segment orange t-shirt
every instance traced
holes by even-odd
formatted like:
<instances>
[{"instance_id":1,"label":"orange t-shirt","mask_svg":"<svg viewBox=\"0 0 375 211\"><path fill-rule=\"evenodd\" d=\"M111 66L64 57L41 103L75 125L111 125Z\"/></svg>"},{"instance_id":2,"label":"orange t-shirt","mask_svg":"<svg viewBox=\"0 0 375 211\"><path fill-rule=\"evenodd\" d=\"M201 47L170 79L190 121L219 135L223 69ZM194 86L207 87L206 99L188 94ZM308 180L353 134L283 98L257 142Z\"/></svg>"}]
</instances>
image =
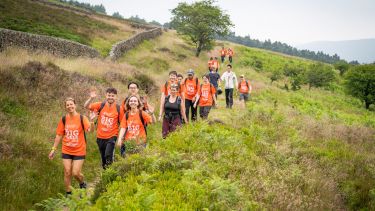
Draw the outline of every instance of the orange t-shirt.
<instances>
[{"instance_id":1,"label":"orange t-shirt","mask_svg":"<svg viewBox=\"0 0 375 211\"><path fill-rule=\"evenodd\" d=\"M225 56L227 53L228 52L224 49L225 50L220 50L220 54L221 56Z\"/></svg>"},{"instance_id":2,"label":"orange t-shirt","mask_svg":"<svg viewBox=\"0 0 375 211\"><path fill-rule=\"evenodd\" d=\"M121 122L121 128L123 128L127 129L125 136L125 141L132 140L136 140L137 144L141 144L139 140L142 140L142 143L144 143L146 139L146 132L144 127L141 121L139 114L140 110L135 114L131 114L129 111L128 115L128 119L126 121L126 116L125 114ZM142 115L145 124L148 124L152 122L152 120L151 116L147 114L148 113L142 111Z\"/></svg>"},{"instance_id":3,"label":"orange t-shirt","mask_svg":"<svg viewBox=\"0 0 375 211\"><path fill-rule=\"evenodd\" d=\"M70 115L66 115L65 120L65 126L63 123L61 118L59 122L56 130L56 134L58 135L65 136L63 137L62 148L62 153L71 155L82 156L86 155L86 142L84 138L84 134L83 129L81 123L80 114L77 114L71 118ZM88 130L90 126L90 123L87 117L83 116L83 120L84 130Z\"/></svg>"},{"instance_id":4,"label":"orange t-shirt","mask_svg":"<svg viewBox=\"0 0 375 211\"><path fill-rule=\"evenodd\" d=\"M171 95L170 94L170 92L171 82L169 81L168 80L167 89L164 88L166 88L164 83L161 88L161 92L165 94L165 96ZM180 88L177 94L179 96L184 99L185 98L184 93L184 87L181 83L180 86ZM176 82L173 82L174 84L178 84L177 80Z\"/></svg>"},{"instance_id":5,"label":"orange t-shirt","mask_svg":"<svg viewBox=\"0 0 375 211\"><path fill-rule=\"evenodd\" d=\"M110 138L118 135L118 121L121 120L124 113L122 109L120 107L120 114L118 114L117 108L116 107L116 103L112 104L114 105L109 106L108 102L106 102L98 117L97 134L97 138L104 139L108 139ZM102 102L97 102L89 105L89 109L92 111L98 112L100 108ZM120 115L120 119L119 116L117 116Z\"/></svg>"},{"instance_id":6,"label":"orange t-shirt","mask_svg":"<svg viewBox=\"0 0 375 211\"><path fill-rule=\"evenodd\" d=\"M227 54L229 55L227 56L233 56L234 54L233 50L228 50Z\"/></svg>"},{"instance_id":7,"label":"orange t-shirt","mask_svg":"<svg viewBox=\"0 0 375 211\"><path fill-rule=\"evenodd\" d=\"M214 86L209 83L207 84L202 84L201 88L200 89L200 93L199 106L212 106L213 104L213 96L216 92L216 90Z\"/></svg>"},{"instance_id":8,"label":"orange t-shirt","mask_svg":"<svg viewBox=\"0 0 375 211\"><path fill-rule=\"evenodd\" d=\"M215 60L212 62L212 66L216 69L220 68L219 67L219 61Z\"/></svg>"},{"instance_id":9,"label":"orange t-shirt","mask_svg":"<svg viewBox=\"0 0 375 211\"><path fill-rule=\"evenodd\" d=\"M239 82L238 86L240 93L247 94L249 92L250 82L248 82L248 86L247 87L246 82L245 80L241 82Z\"/></svg>"},{"instance_id":10,"label":"orange t-shirt","mask_svg":"<svg viewBox=\"0 0 375 211\"><path fill-rule=\"evenodd\" d=\"M185 90L184 88L185 98L189 100L193 100L193 99L197 93L199 93L200 90L199 81L197 78L193 78L192 80L188 79L185 80L184 84Z\"/></svg>"}]
</instances>

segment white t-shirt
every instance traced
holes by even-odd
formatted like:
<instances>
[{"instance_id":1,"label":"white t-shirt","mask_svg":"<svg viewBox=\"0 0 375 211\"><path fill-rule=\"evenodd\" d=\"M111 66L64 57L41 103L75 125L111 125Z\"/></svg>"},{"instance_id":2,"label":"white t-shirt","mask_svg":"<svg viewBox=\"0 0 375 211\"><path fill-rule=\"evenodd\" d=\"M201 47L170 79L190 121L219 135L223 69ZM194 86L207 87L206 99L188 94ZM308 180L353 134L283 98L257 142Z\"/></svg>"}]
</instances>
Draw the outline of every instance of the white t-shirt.
<instances>
[{"instance_id":1,"label":"white t-shirt","mask_svg":"<svg viewBox=\"0 0 375 211\"><path fill-rule=\"evenodd\" d=\"M225 85L225 89L231 89L235 88L236 84L238 84L236 75L233 71L227 72L229 71L225 71L221 77L221 79L224 83Z\"/></svg>"}]
</instances>

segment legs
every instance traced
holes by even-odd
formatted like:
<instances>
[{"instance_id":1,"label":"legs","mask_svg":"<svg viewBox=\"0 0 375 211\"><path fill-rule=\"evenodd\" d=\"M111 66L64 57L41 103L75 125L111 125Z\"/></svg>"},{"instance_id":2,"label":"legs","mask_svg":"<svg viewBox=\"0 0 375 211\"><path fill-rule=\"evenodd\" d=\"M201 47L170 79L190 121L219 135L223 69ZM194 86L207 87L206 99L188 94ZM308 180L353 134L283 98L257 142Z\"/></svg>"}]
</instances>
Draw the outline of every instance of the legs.
<instances>
[{"instance_id":1,"label":"legs","mask_svg":"<svg viewBox=\"0 0 375 211\"><path fill-rule=\"evenodd\" d=\"M106 169L106 167L112 164L114 156L115 143L117 139L117 137L115 136L108 139L103 139L97 138L97 142L99 150L101 156L102 164L103 169Z\"/></svg>"},{"instance_id":2,"label":"legs","mask_svg":"<svg viewBox=\"0 0 375 211\"><path fill-rule=\"evenodd\" d=\"M64 181L66 192L71 192L71 183L72 175L81 185L84 181L84 178L82 173L81 172L82 167L84 162L84 159L77 160L69 159L63 159L64 173Z\"/></svg>"},{"instance_id":3,"label":"legs","mask_svg":"<svg viewBox=\"0 0 375 211\"><path fill-rule=\"evenodd\" d=\"M104 168L105 170L106 163L106 159L105 154L106 148L105 141L103 139L97 138L97 143L101 157L103 170Z\"/></svg>"},{"instance_id":4,"label":"legs","mask_svg":"<svg viewBox=\"0 0 375 211\"><path fill-rule=\"evenodd\" d=\"M228 89L228 94L229 108L232 108L233 104L233 87L232 89Z\"/></svg>"},{"instance_id":5,"label":"legs","mask_svg":"<svg viewBox=\"0 0 375 211\"><path fill-rule=\"evenodd\" d=\"M225 89L225 94L226 104L226 108L229 108L229 93L230 89Z\"/></svg>"},{"instance_id":6,"label":"legs","mask_svg":"<svg viewBox=\"0 0 375 211\"><path fill-rule=\"evenodd\" d=\"M189 122L189 111L190 109L192 114L191 119L192 121L196 121L197 117L196 119L197 112L197 108L194 108L193 106L194 104L192 100L185 99L185 106L186 112L186 116Z\"/></svg>"},{"instance_id":7,"label":"legs","mask_svg":"<svg viewBox=\"0 0 375 211\"><path fill-rule=\"evenodd\" d=\"M221 56L221 62L224 63L225 57L226 56Z\"/></svg>"},{"instance_id":8,"label":"legs","mask_svg":"<svg viewBox=\"0 0 375 211\"><path fill-rule=\"evenodd\" d=\"M203 106L201 107L200 108L200 117L203 119L207 119L211 108L211 106Z\"/></svg>"},{"instance_id":9,"label":"legs","mask_svg":"<svg viewBox=\"0 0 375 211\"><path fill-rule=\"evenodd\" d=\"M232 56L229 56L229 62L232 63Z\"/></svg>"},{"instance_id":10,"label":"legs","mask_svg":"<svg viewBox=\"0 0 375 211\"><path fill-rule=\"evenodd\" d=\"M163 139L165 139L169 133L175 131L177 127L181 125L182 124L180 116L175 116L170 120L168 120L168 119L164 117L163 120L162 129L162 133Z\"/></svg>"}]
</instances>

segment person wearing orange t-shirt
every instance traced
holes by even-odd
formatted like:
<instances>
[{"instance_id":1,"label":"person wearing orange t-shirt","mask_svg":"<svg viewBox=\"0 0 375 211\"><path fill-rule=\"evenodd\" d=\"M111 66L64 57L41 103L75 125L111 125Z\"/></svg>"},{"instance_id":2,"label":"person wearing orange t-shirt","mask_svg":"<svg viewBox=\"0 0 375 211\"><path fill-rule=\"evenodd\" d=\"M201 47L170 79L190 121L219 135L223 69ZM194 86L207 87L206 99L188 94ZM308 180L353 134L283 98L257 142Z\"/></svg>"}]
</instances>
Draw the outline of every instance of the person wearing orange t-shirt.
<instances>
[{"instance_id":1,"label":"person wearing orange t-shirt","mask_svg":"<svg viewBox=\"0 0 375 211\"><path fill-rule=\"evenodd\" d=\"M221 50L220 49L221 62L224 63L227 52L225 48L223 46Z\"/></svg>"},{"instance_id":2,"label":"person wearing orange t-shirt","mask_svg":"<svg viewBox=\"0 0 375 211\"><path fill-rule=\"evenodd\" d=\"M216 104L216 95L215 97L216 90L214 86L209 82L209 77L208 75L204 75L203 78L203 84L201 84L199 93L198 94L197 100L194 105L194 107L196 107L199 99L200 115L200 117L203 119L207 119L212 106Z\"/></svg>"},{"instance_id":3,"label":"person wearing orange t-shirt","mask_svg":"<svg viewBox=\"0 0 375 211\"><path fill-rule=\"evenodd\" d=\"M212 62L212 66L217 73L219 69L219 66L220 68L219 62L217 57L215 57L215 58Z\"/></svg>"},{"instance_id":4,"label":"person wearing orange t-shirt","mask_svg":"<svg viewBox=\"0 0 375 211\"><path fill-rule=\"evenodd\" d=\"M119 104L118 106L116 102L117 94L117 90L114 88L108 88L106 91L106 100L102 102L89 103L96 97L96 92L91 90L90 94L90 98L85 102L84 107L98 114L97 135L97 143L101 157L103 170L105 169L110 165L111 165L114 159L114 150L119 128L119 124L121 119L124 114L123 110L121 110Z\"/></svg>"},{"instance_id":5,"label":"person wearing orange t-shirt","mask_svg":"<svg viewBox=\"0 0 375 211\"><path fill-rule=\"evenodd\" d=\"M126 142L134 140L138 147L146 147L147 129L147 125L155 121L157 121L144 111L141 108L141 103L140 99L136 96L130 96L126 104L127 111L121 121L120 127L119 138L117 142L117 146L121 148L121 154L124 158L126 151L126 145L122 143L124 139Z\"/></svg>"},{"instance_id":6,"label":"person wearing orange t-shirt","mask_svg":"<svg viewBox=\"0 0 375 211\"><path fill-rule=\"evenodd\" d=\"M196 96L200 89L199 83L200 85L199 79L196 77L194 77L194 70L190 69L189 69L187 73L188 77L186 78L184 82L185 94L185 107L187 120L189 121L189 114L191 109L191 119L192 121L196 121L197 117L196 118L197 112L197 108L196 108L193 106L195 101L196 101Z\"/></svg>"},{"instance_id":7,"label":"person wearing orange t-shirt","mask_svg":"<svg viewBox=\"0 0 375 211\"><path fill-rule=\"evenodd\" d=\"M246 103L249 99L250 94L252 90L252 87L249 81L245 79L244 75L241 75L240 78L240 82L238 84L238 90L240 94L239 100L241 103L242 99L244 101L243 106L244 108L246 105Z\"/></svg>"},{"instance_id":8,"label":"person wearing orange t-shirt","mask_svg":"<svg viewBox=\"0 0 375 211\"><path fill-rule=\"evenodd\" d=\"M169 81L162 85L161 90L160 107L159 111L161 111L164 105L166 96L170 95L171 93L171 85L173 84L175 84L180 87L179 88L177 94L177 95L181 97L182 102L184 103L185 97L184 93L184 89L183 85L178 82L177 77L177 73L176 71L172 71L170 72L169 73ZM159 113L159 118L161 118L162 113Z\"/></svg>"},{"instance_id":9,"label":"person wearing orange t-shirt","mask_svg":"<svg viewBox=\"0 0 375 211\"><path fill-rule=\"evenodd\" d=\"M213 57L210 57L210 58L208 62L208 68L209 72L210 70L213 65L213 60L214 62Z\"/></svg>"},{"instance_id":10,"label":"person wearing orange t-shirt","mask_svg":"<svg viewBox=\"0 0 375 211\"><path fill-rule=\"evenodd\" d=\"M234 51L230 48L229 47L227 53L229 61L231 64L232 62L232 58L234 54Z\"/></svg>"},{"instance_id":11,"label":"person wearing orange t-shirt","mask_svg":"<svg viewBox=\"0 0 375 211\"><path fill-rule=\"evenodd\" d=\"M81 188L86 188L87 185L81 172L84 161L86 154L86 142L85 131L90 132L94 126L92 120L96 117L95 113L90 113L90 122L86 116L80 115L76 110L76 106L74 98L67 98L65 101L65 107L67 114L61 118L58 124L56 131L56 135L54 143L52 148L49 154L49 159L53 159L58 146L62 139L62 156L64 168L64 180L66 192L67 196L71 194L71 185L72 175L79 183Z\"/></svg>"}]
</instances>

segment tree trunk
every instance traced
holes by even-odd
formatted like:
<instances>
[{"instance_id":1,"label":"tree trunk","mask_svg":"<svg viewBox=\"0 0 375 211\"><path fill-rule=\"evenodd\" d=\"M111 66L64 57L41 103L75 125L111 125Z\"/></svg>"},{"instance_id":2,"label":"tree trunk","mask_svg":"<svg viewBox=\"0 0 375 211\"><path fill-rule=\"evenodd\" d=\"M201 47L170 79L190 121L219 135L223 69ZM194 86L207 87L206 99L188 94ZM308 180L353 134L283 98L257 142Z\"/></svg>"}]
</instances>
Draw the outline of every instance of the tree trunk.
<instances>
[{"instance_id":1,"label":"tree trunk","mask_svg":"<svg viewBox=\"0 0 375 211\"><path fill-rule=\"evenodd\" d=\"M366 100L365 101L365 108L368 110L371 104L371 103Z\"/></svg>"},{"instance_id":2,"label":"tree trunk","mask_svg":"<svg viewBox=\"0 0 375 211\"><path fill-rule=\"evenodd\" d=\"M200 54L202 50L202 46L203 46L201 41L199 41L198 44L196 51L196 52L195 56L198 57L199 57Z\"/></svg>"}]
</instances>

